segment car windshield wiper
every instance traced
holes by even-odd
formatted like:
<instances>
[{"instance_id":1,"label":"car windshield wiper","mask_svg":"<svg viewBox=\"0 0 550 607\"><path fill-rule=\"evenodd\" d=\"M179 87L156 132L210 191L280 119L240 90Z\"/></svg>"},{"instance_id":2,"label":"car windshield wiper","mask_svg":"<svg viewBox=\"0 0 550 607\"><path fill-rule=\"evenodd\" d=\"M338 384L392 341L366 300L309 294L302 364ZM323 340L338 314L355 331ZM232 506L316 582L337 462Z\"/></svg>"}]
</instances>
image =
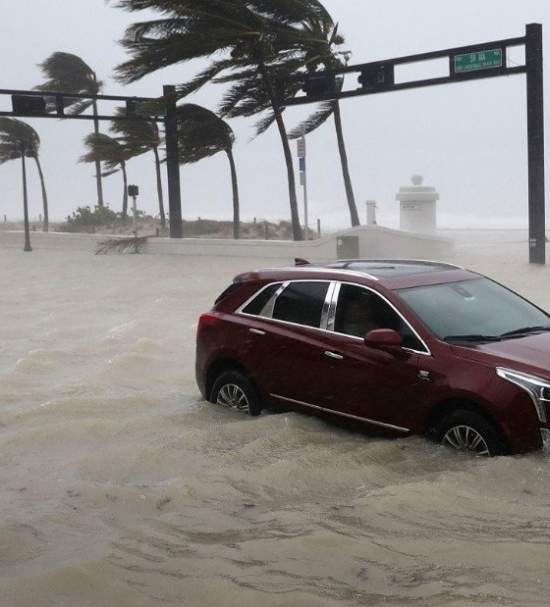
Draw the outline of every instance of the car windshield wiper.
<instances>
[{"instance_id":1,"label":"car windshield wiper","mask_svg":"<svg viewBox=\"0 0 550 607\"><path fill-rule=\"evenodd\" d=\"M471 334L470 335L466 334L467 335L456 335L446 336L443 341L450 342L489 342L498 342L503 339L499 336L493 335Z\"/></svg>"},{"instance_id":2,"label":"car windshield wiper","mask_svg":"<svg viewBox=\"0 0 550 607\"><path fill-rule=\"evenodd\" d=\"M533 333L541 332L550 331L550 324L545 326L533 326L525 327L504 333L500 336L503 338L523 335Z\"/></svg>"}]
</instances>

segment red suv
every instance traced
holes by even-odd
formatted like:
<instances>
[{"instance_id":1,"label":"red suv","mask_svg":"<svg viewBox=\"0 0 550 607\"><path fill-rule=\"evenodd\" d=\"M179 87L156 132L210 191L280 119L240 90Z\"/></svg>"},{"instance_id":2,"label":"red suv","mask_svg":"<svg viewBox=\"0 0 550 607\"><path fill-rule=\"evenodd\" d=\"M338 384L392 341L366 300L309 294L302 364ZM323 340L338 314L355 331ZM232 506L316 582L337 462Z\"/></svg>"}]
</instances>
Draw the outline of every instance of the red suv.
<instances>
[{"instance_id":1,"label":"red suv","mask_svg":"<svg viewBox=\"0 0 550 607\"><path fill-rule=\"evenodd\" d=\"M203 396L209 401L258 416L264 404L285 405L297 410L334 415L380 428L393 435L426 434L446 446L484 456L528 452L550 444L550 315L505 287L477 273L442 263L418 261L344 261L318 266L297 260L300 267L262 270L241 275L220 295L212 311L200 317L197 339L196 377Z\"/></svg>"}]
</instances>

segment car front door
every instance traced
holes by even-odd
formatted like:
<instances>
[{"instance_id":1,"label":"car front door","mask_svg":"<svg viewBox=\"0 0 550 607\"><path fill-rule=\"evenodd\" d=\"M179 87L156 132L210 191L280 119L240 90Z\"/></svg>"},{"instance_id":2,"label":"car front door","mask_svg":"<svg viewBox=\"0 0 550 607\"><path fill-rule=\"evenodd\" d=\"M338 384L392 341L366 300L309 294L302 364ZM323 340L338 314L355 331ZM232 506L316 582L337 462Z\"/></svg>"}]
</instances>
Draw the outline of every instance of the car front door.
<instances>
[{"instance_id":1,"label":"car front door","mask_svg":"<svg viewBox=\"0 0 550 607\"><path fill-rule=\"evenodd\" d=\"M330 344L323 356L324 366L319 375L319 392L321 396L316 404L328 409L350 414L382 426L389 426L404 432L414 426L415 403L423 397L426 385L419 370L421 359L429 354L426 346L410 325L385 298L371 289L354 284L340 283L335 288L333 309L329 323ZM394 329L400 333L404 347L391 352L367 346L363 338L369 331L383 328Z\"/></svg>"}]
</instances>

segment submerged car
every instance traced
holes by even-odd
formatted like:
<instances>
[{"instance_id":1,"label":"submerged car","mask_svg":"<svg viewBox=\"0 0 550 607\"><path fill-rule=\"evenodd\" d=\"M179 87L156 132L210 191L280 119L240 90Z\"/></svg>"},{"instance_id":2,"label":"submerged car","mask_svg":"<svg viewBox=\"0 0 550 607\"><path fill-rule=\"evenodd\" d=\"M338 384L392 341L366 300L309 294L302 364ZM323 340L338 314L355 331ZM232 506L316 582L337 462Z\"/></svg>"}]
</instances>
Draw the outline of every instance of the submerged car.
<instances>
[{"instance_id":1,"label":"submerged car","mask_svg":"<svg viewBox=\"0 0 550 607\"><path fill-rule=\"evenodd\" d=\"M341 261L320 266L297 260L298 267L263 270L242 274L220 295L211 311L199 317L196 368L198 385L206 400L258 416L265 405L284 405L292 409L345 418L399 436L422 433L451 448L483 456L524 453L550 446L550 315L509 289L483 275L447 264L421 261L363 260Z\"/></svg>"}]
</instances>

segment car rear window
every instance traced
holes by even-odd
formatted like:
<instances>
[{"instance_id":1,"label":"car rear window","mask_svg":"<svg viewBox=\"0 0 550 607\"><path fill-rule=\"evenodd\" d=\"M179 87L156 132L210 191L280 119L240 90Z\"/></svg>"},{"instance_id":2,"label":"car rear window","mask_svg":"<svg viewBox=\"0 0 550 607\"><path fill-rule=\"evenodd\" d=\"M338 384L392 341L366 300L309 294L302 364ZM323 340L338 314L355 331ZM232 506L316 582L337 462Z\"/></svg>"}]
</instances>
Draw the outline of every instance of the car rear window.
<instances>
[{"instance_id":1,"label":"car rear window","mask_svg":"<svg viewBox=\"0 0 550 607\"><path fill-rule=\"evenodd\" d=\"M242 286L242 283L235 282L230 285L219 295L215 301L215 306L219 303L224 299L233 293L237 290Z\"/></svg>"},{"instance_id":2,"label":"car rear window","mask_svg":"<svg viewBox=\"0 0 550 607\"><path fill-rule=\"evenodd\" d=\"M323 308L330 282L296 282L290 284L278 297L274 307L273 318L275 319L307 326L316 327L320 327Z\"/></svg>"},{"instance_id":3,"label":"car rear window","mask_svg":"<svg viewBox=\"0 0 550 607\"><path fill-rule=\"evenodd\" d=\"M267 305L280 287L282 283L274 283L261 290L258 294L243 310L244 313L257 316L265 315L265 310Z\"/></svg>"}]
</instances>

